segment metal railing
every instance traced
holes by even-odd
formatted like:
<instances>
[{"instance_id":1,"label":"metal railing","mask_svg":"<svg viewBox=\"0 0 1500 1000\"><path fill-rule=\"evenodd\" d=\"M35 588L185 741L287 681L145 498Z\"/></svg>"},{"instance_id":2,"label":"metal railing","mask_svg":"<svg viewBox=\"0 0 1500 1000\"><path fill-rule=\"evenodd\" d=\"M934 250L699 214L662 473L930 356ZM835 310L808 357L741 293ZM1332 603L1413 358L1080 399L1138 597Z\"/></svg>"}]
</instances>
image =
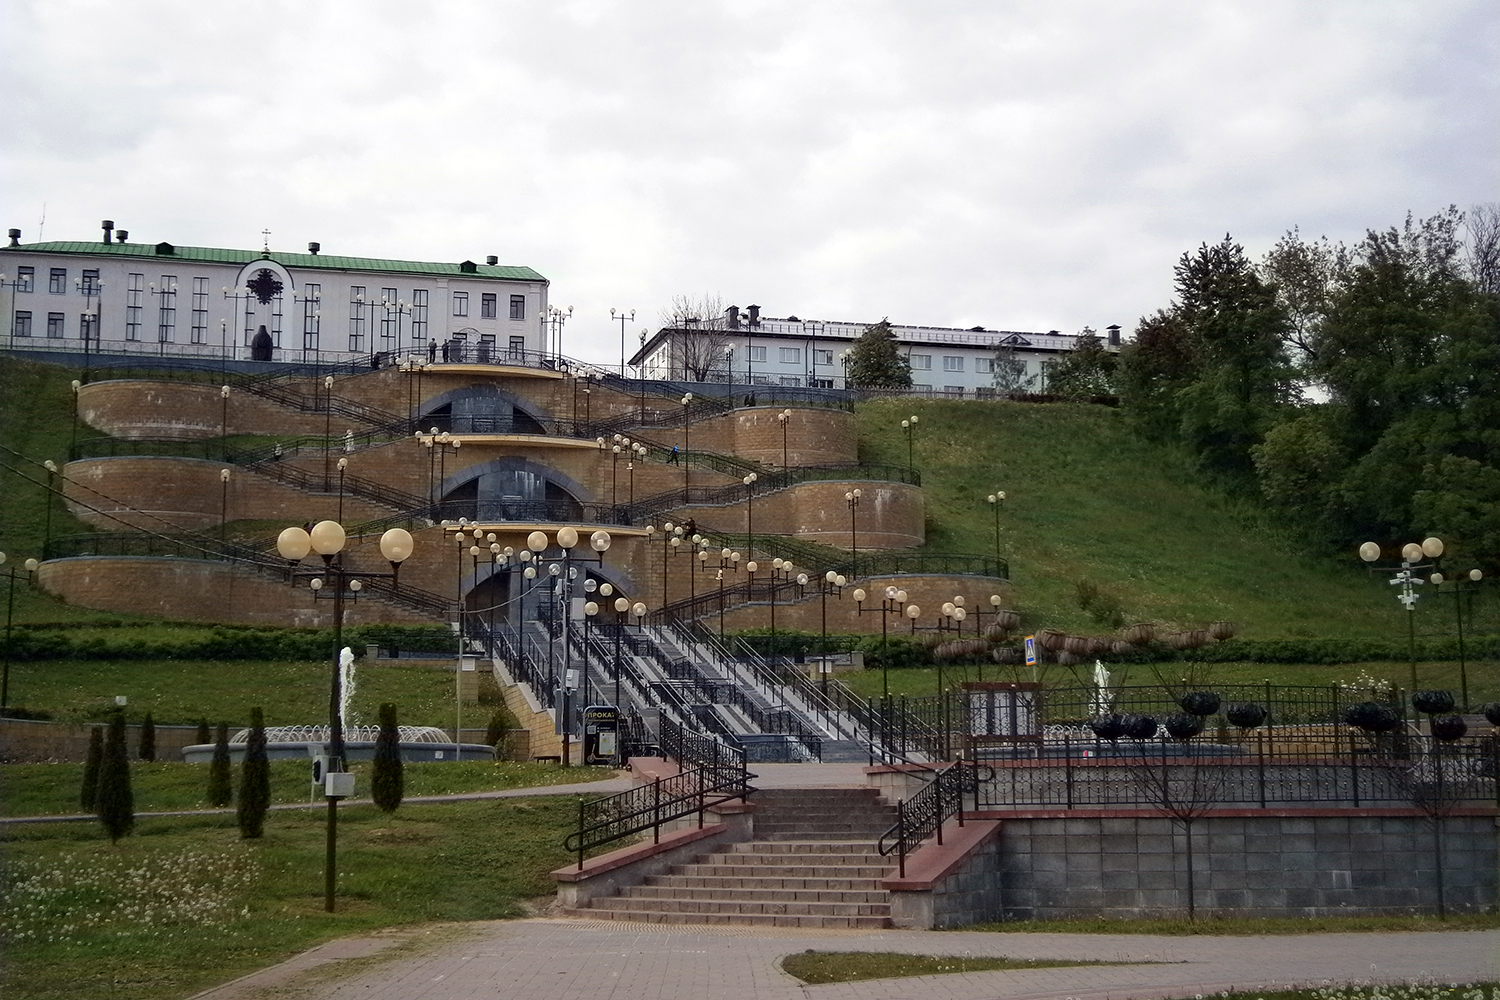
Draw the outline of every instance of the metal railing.
<instances>
[{"instance_id":1,"label":"metal railing","mask_svg":"<svg viewBox=\"0 0 1500 1000\"><path fill-rule=\"evenodd\" d=\"M650 829L654 843L659 843L662 825L696 813L701 829L705 808L723 801L747 798L753 791L743 752L718 740L689 732L665 719L661 726L661 749L683 768L678 775L662 778L618 794L590 800L579 798L578 828L564 840L564 849L576 855L578 868L582 869L588 852Z\"/></svg>"},{"instance_id":2,"label":"metal railing","mask_svg":"<svg viewBox=\"0 0 1500 1000\"><path fill-rule=\"evenodd\" d=\"M979 809L978 793L987 773L993 775L992 769L961 760L931 772L934 776L922 789L898 803L898 818L896 823L882 834L878 844L881 856L898 855L899 876L905 878L907 856L918 848L923 841L935 835L937 844L943 845L943 824L956 814L960 828L965 825L964 795L969 794L973 798L975 811Z\"/></svg>"}]
</instances>

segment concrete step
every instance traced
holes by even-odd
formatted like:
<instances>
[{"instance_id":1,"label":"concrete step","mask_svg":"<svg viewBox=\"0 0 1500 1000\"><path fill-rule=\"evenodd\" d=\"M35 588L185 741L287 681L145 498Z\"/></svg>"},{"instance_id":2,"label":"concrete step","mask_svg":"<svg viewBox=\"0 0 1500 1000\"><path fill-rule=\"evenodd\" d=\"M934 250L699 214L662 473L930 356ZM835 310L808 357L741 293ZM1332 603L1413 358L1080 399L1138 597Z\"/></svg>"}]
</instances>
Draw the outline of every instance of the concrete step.
<instances>
[{"instance_id":1,"label":"concrete step","mask_svg":"<svg viewBox=\"0 0 1500 1000\"><path fill-rule=\"evenodd\" d=\"M825 916L848 917L889 917L889 903L829 903L778 900L758 901L673 898L655 898L635 896L611 898L604 907L619 912L729 913L751 915Z\"/></svg>"},{"instance_id":2,"label":"concrete step","mask_svg":"<svg viewBox=\"0 0 1500 1000\"><path fill-rule=\"evenodd\" d=\"M888 892L878 888L855 890L795 889L748 887L688 887L669 884L653 884L631 887L631 898L710 900L761 903L770 902L888 904Z\"/></svg>"},{"instance_id":3,"label":"concrete step","mask_svg":"<svg viewBox=\"0 0 1500 1000\"><path fill-rule=\"evenodd\" d=\"M892 865L866 865L759 865L753 869L755 877L788 879L799 878L858 879L878 879L888 877ZM698 877L745 877L749 871L745 865L693 863L682 867L673 873Z\"/></svg>"},{"instance_id":4,"label":"concrete step","mask_svg":"<svg viewBox=\"0 0 1500 1000\"><path fill-rule=\"evenodd\" d=\"M734 844L726 854L783 855L833 855L847 857L870 855L878 855L878 843L872 839L840 841L805 840L750 841Z\"/></svg>"},{"instance_id":5,"label":"concrete step","mask_svg":"<svg viewBox=\"0 0 1500 1000\"><path fill-rule=\"evenodd\" d=\"M719 913L706 913L663 911L618 911L601 907L571 908L563 910L568 915L601 919L635 921L666 924L695 924L729 926L760 926L823 929L886 929L891 926L889 916L853 916Z\"/></svg>"},{"instance_id":6,"label":"concrete step","mask_svg":"<svg viewBox=\"0 0 1500 1000\"><path fill-rule=\"evenodd\" d=\"M731 876L700 876L677 874L650 876L644 885L651 886L658 885L689 888L711 888L728 892L740 889L767 889L785 892L808 891L880 891L881 881L890 874L889 870L879 878L781 878L758 876L737 877Z\"/></svg>"}]
</instances>

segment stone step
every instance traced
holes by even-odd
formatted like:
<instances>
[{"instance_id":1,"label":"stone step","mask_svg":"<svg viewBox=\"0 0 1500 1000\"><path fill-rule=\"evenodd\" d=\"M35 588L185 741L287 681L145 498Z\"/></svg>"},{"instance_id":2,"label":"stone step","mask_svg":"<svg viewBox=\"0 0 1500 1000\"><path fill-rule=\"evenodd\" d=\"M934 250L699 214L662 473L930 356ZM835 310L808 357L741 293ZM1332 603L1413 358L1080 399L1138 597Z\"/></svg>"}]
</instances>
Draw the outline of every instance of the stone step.
<instances>
[{"instance_id":1,"label":"stone step","mask_svg":"<svg viewBox=\"0 0 1500 1000\"><path fill-rule=\"evenodd\" d=\"M889 896L887 891L876 888L857 890L794 889L747 887L687 887L668 884L652 884L631 887L628 893L629 898L708 900L765 903L770 902L796 902L880 904L888 906Z\"/></svg>"},{"instance_id":2,"label":"stone step","mask_svg":"<svg viewBox=\"0 0 1500 1000\"><path fill-rule=\"evenodd\" d=\"M891 874L888 869L880 878L803 878L708 876L673 874L649 876L645 884L693 888L711 888L728 891L744 888L755 889L767 889L786 892L801 891L879 891L882 880Z\"/></svg>"},{"instance_id":3,"label":"stone step","mask_svg":"<svg viewBox=\"0 0 1500 1000\"><path fill-rule=\"evenodd\" d=\"M804 866L788 865L763 865L754 867L755 877L766 878L781 878L876 879L888 877L893 866L883 865L813 865ZM691 863L680 867L674 874L701 877L744 877L748 872L744 865Z\"/></svg>"},{"instance_id":4,"label":"stone step","mask_svg":"<svg viewBox=\"0 0 1500 1000\"><path fill-rule=\"evenodd\" d=\"M731 913L749 915L823 916L848 917L889 917L889 903L835 903L780 901L759 902L732 900L666 898L646 898L635 896L612 897L604 907L619 912Z\"/></svg>"},{"instance_id":5,"label":"stone step","mask_svg":"<svg viewBox=\"0 0 1500 1000\"><path fill-rule=\"evenodd\" d=\"M596 908L570 908L563 910L567 915L600 919L632 921L667 924L695 924L729 926L762 926L819 929L886 929L891 926L889 916L854 917L819 915L787 915L653 911L617 911L600 907Z\"/></svg>"},{"instance_id":6,"label":"stone step","mask_svg":"<svg viewBox=\"0 0 1500 1000\"><path fill-rule=\"evenodd\" d=\"M891 864L876 852L847 853L826 851L817 853L803 852L796 853L742 852L718 854L696 859L695 864L736 865L746 869L753 869L766 865L812 867L822 867L856 865L869 866L883 866Z\"/></svg>"},{"instance_id":7,"label":"stone step","mask_svg":"<svg viewBox=\"0 0 1500 1000\"><path fill-rule=\"evenodd\" d=\"M874 840L826 841L810 840L804 841L779 840L775 841L752 841L733 844L728 854L783 855L826 855L851 856L878 855L878 845Z\"/></svg>"}]
</instances>

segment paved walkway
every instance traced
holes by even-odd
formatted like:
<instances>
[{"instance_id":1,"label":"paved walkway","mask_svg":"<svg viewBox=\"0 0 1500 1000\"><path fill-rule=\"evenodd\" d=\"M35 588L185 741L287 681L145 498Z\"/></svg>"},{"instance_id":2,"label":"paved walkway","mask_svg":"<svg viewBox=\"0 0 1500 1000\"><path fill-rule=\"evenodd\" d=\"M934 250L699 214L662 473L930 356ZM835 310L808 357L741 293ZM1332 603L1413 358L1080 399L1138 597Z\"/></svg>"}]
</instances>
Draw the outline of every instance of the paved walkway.
<instances>
[{"instance_id":1,"label":"paved walkway","mask_svg":"<svg viewBox=\"0 0 1500 1000\"><path fill-rule=\"evenodd\" d=\"M375 943L335 942L292 961L200 995L199 1000L247 1000L279 985L297 983L296 997L312 1000L471 1000L508 996L542 1000L805 1000L812 996L837 1000L1121 1000L1208 996L1223 990L1269 990L1334 982L1476 981L1500 977L1500 932L1343 934L1284 937L1163 937L1128 935L1013 934L962 932L803 932L769 928L699 928L587 920L540 918L468 925L469 936L418 955L393 955L340 976L331 962L376 951ZM779 958L805 949L894 951L927 954L1082 959L1140 964L958 974L805 987L779 969ZM321 982L297 982L298 975L322 965Z\"/></svg>"}]
</instances>

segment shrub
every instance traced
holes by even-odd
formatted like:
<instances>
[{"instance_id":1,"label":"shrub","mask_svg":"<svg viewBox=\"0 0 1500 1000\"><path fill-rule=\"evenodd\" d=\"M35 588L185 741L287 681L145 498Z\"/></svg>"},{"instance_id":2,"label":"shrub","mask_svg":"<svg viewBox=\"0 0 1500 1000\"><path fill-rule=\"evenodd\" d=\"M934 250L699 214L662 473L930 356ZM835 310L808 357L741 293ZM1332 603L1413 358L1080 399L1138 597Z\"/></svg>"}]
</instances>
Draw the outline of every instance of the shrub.
<instances>
[{"instance_id":1,"label":"shrub","mask_svg":"<svg viewBox=\"0 0 1500 1000\"><path fill-rule=\"evenodd\" d=\"M209 769L207 792L207 799L210 806L218 808L228 806L232 800L232 770L228 739L228 729L227 722L222 721L218 725L214 750Z\"/></svg>"},{"instance_id":2,"label":"shrub","mask_svg":"<svg viewBox=\"0 0 1500 1000\"><path fill-rule=\"evenodd\" d=\"M251 709L251 727L242 764L237 820L243 839L256 839L262 835L264 821L270 802L269 765L263 711L259 706Z\"/></svg>"},{"instance_id":3,"label":"shrub","mask_svg":"<svg viewBox=\"0 0 1500 1000\"><path fill-rule=\"evenodd\" d=\"M403 764L400 751L396 707L393 703L382 703L379 709L380 729L374 752L372 771L372 798L377 807L388 813L393 812L401 803L404 792Z\"/></svg>"},{"instance_id":4,"label":"shrub","mask_svg":"<svg viewBox=\"0 0 1500 1000\"><path fill-rule=\"evenodd\" d=\"M116 711L110 722L99 769L95 811L113 843L130 833L134 824L133 802L126 737L126 726L123 712Z\"/></svg>"},{"instance_id":5,"label":"shrub","mask_svg":"<svg viewBox=\"0 0 1500 1000\"><path fill-rule=\"evenodd\" d=\"M97 726L92 726L90 734L90 740L83 772L80 794L80 806L83 810L92 812L96 806L99 774L103 753L103 729Z\"/></svg>"},{"instance_id":6,"label":"shrub","mask_svg":"<svg viewBox=\"0 0 1500 1000\"><path fill-rule=\"evenodd\" d=\"M148 711L143 720L140 727L138 743L138 757L141 761L152 762L156 761L156 744L153 714Z\"/></svg>"},{"instance_id":7,"label":"shrub","mask_svg":"<svg viewBox=\"0 0 1500 1000\"><path fill-rule=\"evenodd\" d=\"M492 714L486 732L486 742L492 746L498 746L506 737L508 731L521 728L519 721L509 709L502 706Z\"/></svg>"},{"instance_id":8,"label":"shrub","mask_svg":"<svg viewBox=\"0 0 1500 1000\"><path fill-rule=\"evenodd\" d=\"M213 738L208 721L205 719L200 719L197 725L195 737L195 743L201 745L209 743Z\"/></svg>"}]
</instances>

